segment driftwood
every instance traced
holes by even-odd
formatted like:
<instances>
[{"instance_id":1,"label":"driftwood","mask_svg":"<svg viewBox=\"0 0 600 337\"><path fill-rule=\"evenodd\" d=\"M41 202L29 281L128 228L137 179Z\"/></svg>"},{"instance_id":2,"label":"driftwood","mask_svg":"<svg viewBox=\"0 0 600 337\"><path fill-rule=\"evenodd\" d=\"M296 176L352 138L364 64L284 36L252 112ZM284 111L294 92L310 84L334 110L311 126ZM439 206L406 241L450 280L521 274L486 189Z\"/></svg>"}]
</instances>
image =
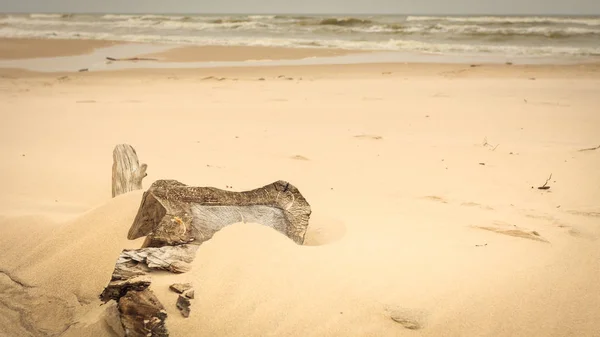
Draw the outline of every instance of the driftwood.
<instances>
[{"instance_id":1,"label":"driftwood","mask_svg":"<svg viewBox=\"0 0 600 337\"><path fill-rule=\"evenodd\" d=\"M255 222L274 228L299 244L303 243L311 212L310 206L295 186L285 181L278 181L254 190L243 192L233 192L210 187L191 187L174 180L160 180L155 182L143 196L141 204L133 224L128 234L128 239L136 239L143 236L147 236L144 247L159 247L167 245L177 245L187 243L199 245L210 238L219 230L228 225L239 222Z\"/></svg>"},{"instance_id":2,"label":"driftwood","mask_svg":"<svg viewBox=\"0 0 600 337\"><path fill-rule=\"evenodd\" d=\"M154 58L143 58L139 57L125 58L120 58L106 57L107 60L112 61L158 61L158 59Z\"/></svg>"},{"instance_id":3,"label":"driftwood","mask_svg":"<svg viewBox=\"0 0 600 337\"><path fill-rule=\"evenodd\" d=\"M118 258L110 282L99 297L104 303L114 299L118 304L120 319L126 337L168 337L165 325L166 313L163 306L150 290L150 272L156 269L179 273L187 272L200 244L209 239L221 228L237 222L255 222L274 228L299 244L303 243L311 212L309 204L295 187L284 181L279 181L251 191L241 192L232 192L209 187L190 187L173 180L158 180L144 193L138 213L128 234L129 240L147 236L142 249L124 249ZM128 182L137 181L136 189L141 187L141 180L145 174L146 165L139 166L135 152L130 145L119 145L115 150L115 165L113 169L113 183L115 179L115 172L130 172L130 177L121 186L133 186ZM184 317L189 317L194 291L189 284L174 284L170 288L180 294L175 305ZM121 193L129 190L120 189Z\"/></svg>"},{"instance_id":4,"label":"driftwood","mask_svg":"<svg viewBox=\"0 0 600 337\"><path fill-rule=\"evenodd\" d=\"M150 284L150 280L147 275L151 269L164 270L176 273L182 273L190 270L190 264L194 259L198 246L194 245L182 245L180 246L166 246L158 248L148 248L123 250L116 263L110 282L99 297L104 302L110 301L111 299L117 301L130 290L142 290L147 288Z\"/></svg>"},{"instance_id":5,"label":"driftwood","mask_svg":"<svg viewBox=\"0 0 600 337\"><path fill-rule=\"evenodd\" d=\"M139 164L138 158L136 152L132 146L127 144L121 144L116 146L113 152L112 183L112 196L114 197L135 190L142 189L142 179L148 175L146 174L147 164Z\"/></svg>"},{"instance_id":6,"label":"driftwood","mask_svg":"<svg viewBox=\"0 0 600 337\"><path fill-rule=\"evenodd\" d=\"M131 290L124 296L119 299L118 306L122 325L126 336L131 337L169 337L165 324L167 316L165 309L151 290L147 289L142 291Z\"/></svg>"},{"instance_id":7,"label":"driftwood","mask_svg":"<svg viewBox=\"0 0 600 337\"><path fill-rule=\"evenodd\" d=\"M176 307L178 308L181 313L183 317L189 317L190 313L190 308L191 304L190 299L184 296L180 295L179 295L176 303Z\"/></svg>"},{"instance_id":8,"label":"driftwood","mask_svg":"<svg viewBox=\"0 0 600 337\"><path fill-rule=\"evenodd\" d=\"M175 283L177 284L172 284L169 288L173 291L179 294L181 294L191 289L192 289L192 284L188 283Z\"/></svg>"}]
</instances>

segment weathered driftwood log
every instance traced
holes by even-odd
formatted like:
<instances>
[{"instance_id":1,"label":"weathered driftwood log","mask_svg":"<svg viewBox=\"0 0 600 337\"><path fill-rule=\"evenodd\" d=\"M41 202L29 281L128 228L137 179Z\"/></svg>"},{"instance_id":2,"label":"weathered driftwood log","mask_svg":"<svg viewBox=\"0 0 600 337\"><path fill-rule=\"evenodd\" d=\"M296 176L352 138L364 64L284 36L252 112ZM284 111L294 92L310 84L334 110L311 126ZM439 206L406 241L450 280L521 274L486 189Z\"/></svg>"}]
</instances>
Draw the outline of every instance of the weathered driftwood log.
<instances>
[{"instance_id":1,"label":"weathered driftwood log","mask_svg":"<svg viewBox=\"0 0 600 337\"><path fill-rule=\"evenodd\" d=\"M151 290L147 289L141 291L129 290L127 294L119 299L118 303L118 307L123 328L127 337L168 337L169 335L165 325L165 321L167 317L167 313L162 305Z\"/></svg>"},{"instance_id":2,"label":"weathered driftwood log","mask_svg":"<svg viewBox=\"0 0 600 337\"><path fill-rule=\"evenodd\" d=\"M228 225L239 222L250 222L259 223L276 229L299 244L303 243L311 211L308 203L295 186L285 181L278 181L254 190L242 192L233 192L210 187L191 187L174 180L158 180L144 194L136 217L128 235L129 240L147 236L144 247L157 247L187 243L198 245L209 239L219 230Z\"/></svg>"},{"instance_id":3,"label":"weathered driftwood log","mask_svg":"<svg viewBox=\"0 0 600 337\"><path fill-rule=\"evenodd\" d=\"M114 197L135 190L142 189L142 180L146 175L147 165L145 164L140 165L138 159L137 155L133 147L127 144L121 144L116 146L113 152L112 183L112 196Z\"/></svg>"}]
</instances>

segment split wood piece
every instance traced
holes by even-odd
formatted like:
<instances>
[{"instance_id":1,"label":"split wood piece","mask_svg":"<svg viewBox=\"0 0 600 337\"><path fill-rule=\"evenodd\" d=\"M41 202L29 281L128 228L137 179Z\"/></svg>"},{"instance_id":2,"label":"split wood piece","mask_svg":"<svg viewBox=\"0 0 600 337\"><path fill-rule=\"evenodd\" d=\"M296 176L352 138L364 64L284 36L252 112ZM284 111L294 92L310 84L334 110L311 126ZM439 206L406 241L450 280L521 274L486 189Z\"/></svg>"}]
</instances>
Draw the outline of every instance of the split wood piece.
<instances>
[{"instance_id":1,"label":"split wood piece","mask_svg":"<svg viewBox=\"0 0 600 337\"><path fill-rule=\"evenodd\" d=\"M147 164L139 164L138 158L136 152L132 146L127 144L121 144L116 146L113 152L112 183L112 198L131 191L142 189L142 179L147 176L146 172L147 168Z\"/></svg>"},{"instance_id":2,"label":"split wood piece","mask_svg":"<svg viewBox=\"0 0 600 337\"><path fill-rule=\"evenodd\" d=\"M186 318L189 317L190 313L190 308L191 304L190 299L184 296L180 295L179 294L176 304L177 309L181 312L182 316Z\"/></svg>"},{"instance_id":3,"label":"split wood piece","mask_svg":"<svg viewBox=\"0 0 600 337\"><path fill-rule=\"evenodd\" d=\"M112 280L109 284L104 290L100 296L100 299L105 303L111 300L119 301L119 299L127 294L131 290L138 291L142 291L149 287L151 282L149 276L139 276L128 279L122 280Z\"/></svg>"},{"instance_id":4,"label":"split wood piece","mask_svg":"<svg viewBox=\"0 0 600 337\"><path fill-rule=\"evenodd\" d=\"M116 269L121 270L131 271L140 264L144 264L149 268L169 271L175 273L183 273L189 271L191 267L190 264L194 259L198 246L194 245L181 245L179 246L149 247L150 248L131 249L123 250L117 262Z\"/></svg>"},{"instance_id":5,"label":"split wood piece","mask_svg":"<svg viewBox=\"0 0 600 337\"><path fill-rule=\"evenodd\" d=\"M99 297L105 303L111 300L117 301L130 290L135 290L140 291L146 289L150 284L150 279L148 273L153 269L164 270L176 273L181 273L189 271L197 250L198 246L194 245L183 245L179 246L168 246L157 248L147 248L123 250L117 261L110 281Z\"/></svg>"},{"instance_id":6,"label":"split wood piece","mask_svg":"<svg viewBox=\"0 0 600 337\"><path fill-rule=\"evenodd\" d=\"M192 289L192 284L188 283L175 283L177 284L172 284L169 288L173 291L179 294L181 294L191 289Z\"/></svg>"},{"instance_id":7,"label":"split wood piece","mask_svg":"<svg viewBox=\"0 0 600 337\"><path fill-rule=\"evenodd\" d=\"M121 321L126 337L168 337L169 334L165 325L165 321L167 317L167 313L164 307L150 289L146 289L141 291L129 290L127 294L119 299L118 305Z\"/></svg>"},{"instance_id":8,"label":"split wood piece","mask_svg":"<svg viewBox=\"0 0 600 337\"><path fill-rule=\"evenodd\" d=\"M144 247L157 247L187 243L198 245L209 239L223 227L240 222L248 222L259 223L275 229L292 239L296 243L303 244L311 211L308 203L295 186L285 181L279 181L251 191L239 192L228 191L210 187L191 187L174 180L158 180L144 194L136 217L127 237L132 240L147 235Z\"/></svg>"}]
</instances>

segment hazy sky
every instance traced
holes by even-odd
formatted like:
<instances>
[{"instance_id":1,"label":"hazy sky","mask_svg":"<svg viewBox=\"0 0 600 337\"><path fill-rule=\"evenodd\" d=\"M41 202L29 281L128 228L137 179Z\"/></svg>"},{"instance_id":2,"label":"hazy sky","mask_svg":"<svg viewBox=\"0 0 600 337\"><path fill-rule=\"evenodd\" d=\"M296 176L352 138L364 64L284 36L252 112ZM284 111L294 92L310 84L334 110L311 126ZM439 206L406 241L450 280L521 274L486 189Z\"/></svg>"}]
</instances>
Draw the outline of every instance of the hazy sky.
<instances>
[{"instance_id":1,"label":"hazy sky","mask_svg":"<svg viewBox=\"0 0 600 337\"><path fill-rule=\"evenodd\" d=\"M575 14L600 15L600 0L0 0L0 12L97 12L120 13L306 13L365 13L448 14Z\"/></svg>"}]
</instances>

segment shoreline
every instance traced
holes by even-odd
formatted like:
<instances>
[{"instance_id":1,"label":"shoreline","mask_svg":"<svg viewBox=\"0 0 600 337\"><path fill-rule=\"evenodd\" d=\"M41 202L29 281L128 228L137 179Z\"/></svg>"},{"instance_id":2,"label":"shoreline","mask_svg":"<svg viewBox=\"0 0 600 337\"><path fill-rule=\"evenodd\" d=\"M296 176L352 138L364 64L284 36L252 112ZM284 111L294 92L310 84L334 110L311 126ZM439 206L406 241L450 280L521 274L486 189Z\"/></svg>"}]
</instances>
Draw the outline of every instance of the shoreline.
<instances>
[{"instance_id":1,"label":"shoreline","mask_svg":"<svg viewBox=\"0 0 600 337\"><path fill-rule=\"evenodd\" d=\"M93 72L99 71L106 72L138 69L148 71L155 71L159 69L194 71L194 69L263 68L331 66L342 66L358 67L373 64L383 65L396 64L419 64L482 67L512 66L545 67L557 66L562 67L583 66L594 68L600 63L600 58L552 58L548 57L530 58L510 58L499 55L443 55L357 50L309 48L291 48L247 46L192 46L134 43L95 40L11 39L0 39L4 48L0 48L0 69L18 69L36 72L61 73L72 73L81 70ZM107 57L120 59L141 58L153 58L145 61L108 61Z\"/></svg>"}]
</instances>

